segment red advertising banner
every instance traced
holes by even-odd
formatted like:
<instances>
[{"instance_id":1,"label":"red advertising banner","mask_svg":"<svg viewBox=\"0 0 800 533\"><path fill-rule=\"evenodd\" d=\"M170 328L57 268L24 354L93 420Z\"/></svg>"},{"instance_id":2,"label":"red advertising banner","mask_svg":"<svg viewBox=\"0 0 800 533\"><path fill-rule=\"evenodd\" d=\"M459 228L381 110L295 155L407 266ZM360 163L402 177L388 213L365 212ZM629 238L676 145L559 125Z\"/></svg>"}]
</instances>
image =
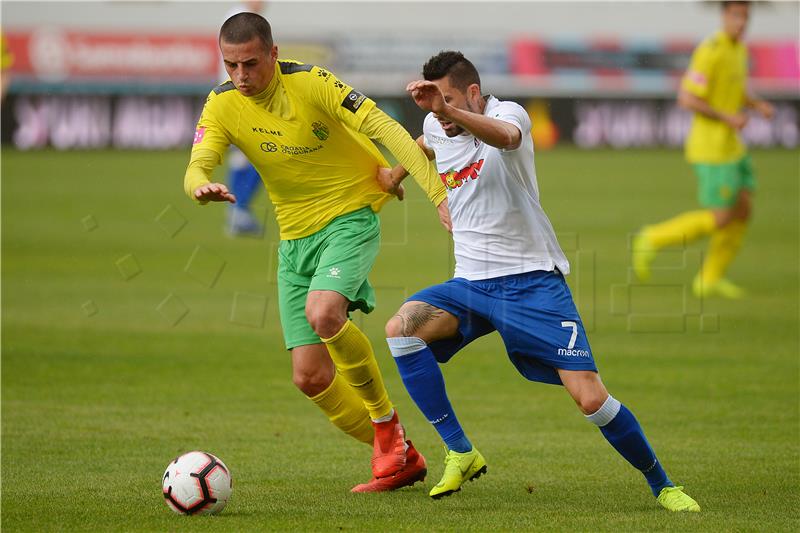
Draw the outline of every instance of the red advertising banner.
<instances>
[{"instance_id":1,"label":"red advertising banner","mask_svg":"<svg viewBox=\"0 0 800 533\"><path fill-rule=\"evenodd\" d=\"M143 78L158 79L163 83L173 83L197 80L215 80L218 76L220 60L216 40L214 35L117 33L93 33L42 28L31 32L12 32L5 34L10 52L13 56L12 75L17 76L28 76L46 81L104 79Z\"/></svg>"}]
</instances>

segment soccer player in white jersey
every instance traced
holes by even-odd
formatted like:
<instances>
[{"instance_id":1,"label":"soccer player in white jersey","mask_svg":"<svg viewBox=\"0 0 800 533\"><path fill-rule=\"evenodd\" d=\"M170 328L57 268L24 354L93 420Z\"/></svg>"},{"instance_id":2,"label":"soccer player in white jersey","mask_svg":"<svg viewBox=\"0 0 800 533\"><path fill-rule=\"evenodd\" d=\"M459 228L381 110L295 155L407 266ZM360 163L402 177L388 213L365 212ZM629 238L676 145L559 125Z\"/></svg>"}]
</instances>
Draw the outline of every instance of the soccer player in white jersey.
<instances>
[{"instance_id":1,"label":"soccer player in white jersey","mask_svg":"<svg viewBox=\"0 0 800 533\"><path fill-rule=\"evenodd\" d=\"M409 298L386 325L388 344L409 394L443 439L447 449L443 478L429 493L434 499L459 491L463 483L488 471L485 459L466 436L447 397L442 374L438 366L475 339L496 330L501 335L512 363L527 380L563 385L589 421L597 425L605 438L626 460L643 473L659 503L672 511L700 511L699 505L669 480L633 414L607 391L598 374L586 334L564 278L570 268L539 201L529 116L519 104L482 95L478 71L460 52L446 51L431 58L423 67L423 80L413 82L406 87L418 106L429 113L424 122L424 134L417 141L436 165L447 190L456 262L454 279L422 290ZM405 174L403 167L396 167L386 188L397 187Z\"/></svg>"}]
</instances>

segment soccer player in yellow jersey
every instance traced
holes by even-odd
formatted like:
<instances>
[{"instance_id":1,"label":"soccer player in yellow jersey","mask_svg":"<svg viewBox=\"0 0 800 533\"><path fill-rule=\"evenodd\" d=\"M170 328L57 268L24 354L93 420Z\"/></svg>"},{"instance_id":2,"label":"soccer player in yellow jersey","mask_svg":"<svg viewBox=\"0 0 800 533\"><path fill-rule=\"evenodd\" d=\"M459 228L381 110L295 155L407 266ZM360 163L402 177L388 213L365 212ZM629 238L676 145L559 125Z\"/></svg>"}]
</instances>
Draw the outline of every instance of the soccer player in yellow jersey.
<instances>
[{"instance_id":1,"label":"soccer player in yellow jersey","mask_svg":"<svg viewBox=\"0 0 800 533\"><path fill-rule=\"evenodd\" d=\"M686 212L661 223L644 227L633 241L633 266L639 278L645 280L650 278L650 265L657 251L667 246L689 242L710 234L710 246L701 269L693 283L693 291L697 297L717 295L729 298L740 298L744 291L724 277L727 268L738 252L750 217L750 207L756 181L750 157L738 134L749 118L743 109L749 107L770 120L774 111L771 105L748 92L746 85L748 56L742 39L749 17L749 2L731 1L722 4L722 29L702 42L694 52L688 69L682 80L678 104L694 113L691 129L685 144L686 158L693 166L699 180L699 199L702 209Z\"/></svg>"},{"instance_id":2,"label":"soccer player in yellow jersey","mask_svg":"<svg viewBox=\"0 0 800 533\"><path fill-rule=\"evenodd\" d=\"M1 69L0 76L0 101L4 100L7 93L11 78L9 71L14 61L14 57L11 53L8 48L7 42L4 36L0 35L0 65Z\"/></svg>"},{"instance_id":3,"label":"soccer player in yellow jersey","mask_svg":"<svg viewBox=\"0 0 800 533\"><path fill-rule=\"evenodd\" d=\"M220 29L220 48L230 80L215 88L209 95L197 127L190 162L184 179L185 192L198 203L236 201L224 184L210 182L211 172L234 143L257 168L273 203L280 232L278 279L280 316L286 346L291 352L294 384L314 402L338 428L358 440L373 445L371 481L353 488L354 493L392 490L423 479L426 473L426 462L407 439L386 390L369 340L348 318L350 310L372 311L376 299L367 278L379 249L380 227L376 212L392 197L379 186L378 172L390 173L389 165L370 139L381 142L418 180L446 223L446 193L435 168L406 131L376 107L375 103L322 68L279 59L268 21L255 13L240 13L229 18Z\"/></svg>"}]
</instances>

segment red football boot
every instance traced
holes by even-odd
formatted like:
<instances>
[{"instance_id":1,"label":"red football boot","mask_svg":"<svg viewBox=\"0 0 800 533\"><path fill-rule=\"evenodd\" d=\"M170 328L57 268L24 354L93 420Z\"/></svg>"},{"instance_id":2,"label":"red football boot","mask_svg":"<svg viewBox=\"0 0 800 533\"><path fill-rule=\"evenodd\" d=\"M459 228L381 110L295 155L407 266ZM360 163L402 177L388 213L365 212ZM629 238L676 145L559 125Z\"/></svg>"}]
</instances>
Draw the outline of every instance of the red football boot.
<instances>
[{"instance_id":1,"label":"red football boot","mask_svg":"<svg viewBox=\"0 0 800 533\"><path fill-rule=\"evenodd\" d=\"M371 462L373 477L378 478L388 477L400 471L406 465L405 432L403 427L399 422L396 408L392 417L389 422L373 423L375 431L373 453Z\"/></svg>"},{"instance_id":2,"label":"red football boot","mask_svg":"<svg viewBox=\"0 0 800 533\"><path fill-rule=\"evenodd\" d=\"M381 492L395 490L407 486L411 486L418 481L424 481L427 471L425 458L415 449L410 441L406 441L408 445L406 453L406 463L404 468L391 476L379 478L373 477L368 483L360 484L352 488L350 492L357 493Z\"/></svg>"}]
</instances>

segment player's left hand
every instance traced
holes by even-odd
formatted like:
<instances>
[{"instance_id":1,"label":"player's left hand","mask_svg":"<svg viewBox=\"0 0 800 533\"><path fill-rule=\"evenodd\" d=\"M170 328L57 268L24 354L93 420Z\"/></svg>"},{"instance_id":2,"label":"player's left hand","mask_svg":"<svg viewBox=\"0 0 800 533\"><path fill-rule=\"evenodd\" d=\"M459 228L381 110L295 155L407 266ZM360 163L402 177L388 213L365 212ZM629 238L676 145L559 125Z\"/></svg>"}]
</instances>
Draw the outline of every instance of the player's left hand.
<instances>
[{"instance_id":1,"label":"player's left hand","mask_svg":"<svg viewBox=\"0 0 800 533\"><path fill-rule=\"evenodd\" d=\"M422 109L426 111L430 111L437 114L441 114L447 107L444 97L439 87L432 82L424 80L418 80L408 84L406 90L412 97L417 105Z\"/></svg>"},{"instance_id":2,"label":"player's left hand","mask_svg":"<svg viewBox=\"0 0 800 533\"><path fill-rule=\"evenodd\" d=\"M401 180L396 180L392 174L392 169L384 167L379 167L376 176L379 185L384 192L397 196L398 200L401 201L404 199L404 187L401 182Z\"/></svg>"},{"instance_id":3,"label":"player's left hand","mask_svg":"<svg viewBox=\"0 0 800 533\"><path fill-rule=\"evenodd\" d=\"M757 100L754 105L755 110L765 118L770 121L773 118L775 110L773 105L768 102L764 100Z\"/></svg>"}]
</instances>

